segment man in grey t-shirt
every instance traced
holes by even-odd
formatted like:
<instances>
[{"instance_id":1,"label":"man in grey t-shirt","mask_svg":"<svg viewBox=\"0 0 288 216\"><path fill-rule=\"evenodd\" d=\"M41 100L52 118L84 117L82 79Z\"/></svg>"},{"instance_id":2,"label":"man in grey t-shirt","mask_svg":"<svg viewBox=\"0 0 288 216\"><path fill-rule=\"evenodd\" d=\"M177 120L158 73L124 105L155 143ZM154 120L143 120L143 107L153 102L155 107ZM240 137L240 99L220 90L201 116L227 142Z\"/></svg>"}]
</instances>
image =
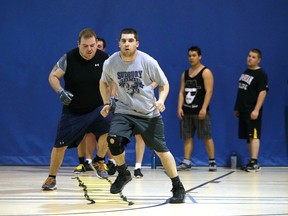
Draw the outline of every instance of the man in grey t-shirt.
<instances>
[{"instance_id":1,"label":"man in grey t-shirt","mask_svg":"<svg viewBox=\"0 0 288 216\"><path fill-rule=\"evenodd\" d=\"M120 52L116 52L108 59L104 63L102 76L100 82L100 90L103 101L105 105L101 112L104 117L108 115L112 107L110 102L110 96L109 85L114 81L116 85L117 93L117 100L113 118L107 140L109 148L118 166L117 170L119 174L114 182L111 186L110 191L113 194L120 193L128 182L132 180L131 175L127 167L125 160L125 147L130 141L131 136L136 132L140 134L148 147L154 150L159 157L166 171L172 182L172 190L173 196L169 199L170 203L181 203L185 202L185 190L179 177L177 172L175 160L173 156L166 145L164 133L164 126L160 113L166 109L164 103L169 92L169 84L167 78L155 59L143 52L136 49L139 45L138 34L134 29L128 28L121 31L119 41ZM153 82L158 84L159 88L159 96L157 101L155 98L154 93Z\"/></svg>"}]
</instances>

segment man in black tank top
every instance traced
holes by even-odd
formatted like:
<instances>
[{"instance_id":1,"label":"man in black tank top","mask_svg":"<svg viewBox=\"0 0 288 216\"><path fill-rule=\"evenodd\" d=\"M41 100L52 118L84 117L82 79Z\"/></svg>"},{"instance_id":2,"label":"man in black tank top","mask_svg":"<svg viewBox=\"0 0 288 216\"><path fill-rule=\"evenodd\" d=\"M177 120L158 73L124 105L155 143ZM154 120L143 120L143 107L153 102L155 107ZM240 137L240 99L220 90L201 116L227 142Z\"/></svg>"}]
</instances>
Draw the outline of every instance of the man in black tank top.
<instances>
[{"instance_id":1,"label":"man in black tank top","mask_svg":"<svg viewBox=\"0 0 288 216\"><path fill-rule=\"evenodd\" d=\"M42 190L53 190L57 189L56 182L56 176L64 158L64 154L67 148L77 147L87 132L93 132L98 139L98 151L93 165L99 178L107 178L108 174L106 170L106 165L103 161L108 148L107 135L110 127L111 115L107 118L103 118L100 112L103 106L103 103L99 88L99 83L102 73L102 69L104 62L109 56L104 52L97 50L97 40L95 32L91 29L85 29L80 32L78 40L78 47L68 52L62 56L52 70L49 76L49 82L54 91L58 94L63 105L62 114L58 124L56 139L51 154L50 168L48 177L42 186ZM64 77L65 83L64 89L59 80Z\"/></svg>"},{"instance_id":2,"label":"man in black tank top","mask_svg":"<svg viewBox=\"0 0 288 216\"><path fill-rule=\"evenodd\" d=\"M209 104L212 97L214 81L213 75L210 69L201 64L201 48L193 46L188 49L188 58L192 67L182 73L181 80L181 85L178 100L178 117L181 123L180 132L181 136L184 140L184 158L177 168L179 170L188 170L192 167L191 156L193 148L193 138L197 129L198 138L204 140L204 141L209 159L209 171L216 171L217 169L216 162L214 157L215 153L213 140L211 136L211 126L209 108Z\"/></svg>"}]
</instances>

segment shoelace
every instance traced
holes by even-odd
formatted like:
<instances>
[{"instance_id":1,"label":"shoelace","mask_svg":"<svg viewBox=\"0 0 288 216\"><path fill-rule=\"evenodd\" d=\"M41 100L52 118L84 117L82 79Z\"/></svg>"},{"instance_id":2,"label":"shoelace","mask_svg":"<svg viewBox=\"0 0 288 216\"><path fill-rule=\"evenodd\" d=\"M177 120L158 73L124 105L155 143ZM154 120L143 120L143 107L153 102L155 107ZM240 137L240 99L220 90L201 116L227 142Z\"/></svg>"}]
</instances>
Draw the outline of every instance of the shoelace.
<instances>
[{"instance_id":1,"label":"shoelace","mask_svg":"<svg viewBox=\"0 0 288 216\"><path fill-rule=\"evenodd\" d=\"M46 179L45 184L49 184L53 182L54 180L54 179L50 177Z\"/></svg>"},{"instance_id":2,"label":"shoelace","mask_svg":"<svg viewBox=\"0 0 288 216\"><path fill-rule=\"evenodd\" d=\"M97 168L98 166L100 171L104 171L108 170L108 169L105 163L102 163L98 162L97 164L96 162L96 166Z\"/></svg>"}]
</instances>

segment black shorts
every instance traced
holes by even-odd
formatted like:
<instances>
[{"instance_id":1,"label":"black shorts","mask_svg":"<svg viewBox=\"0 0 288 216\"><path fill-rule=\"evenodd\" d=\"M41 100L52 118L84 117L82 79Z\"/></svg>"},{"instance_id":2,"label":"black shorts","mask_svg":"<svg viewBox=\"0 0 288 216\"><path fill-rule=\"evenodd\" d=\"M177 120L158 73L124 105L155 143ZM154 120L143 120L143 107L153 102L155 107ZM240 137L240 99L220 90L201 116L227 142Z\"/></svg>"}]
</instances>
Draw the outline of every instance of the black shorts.
<instances>
[{"instance_id":1,"label":"black shorts","mask_svg":"<svg viewBox=\"0 0 288 216\"><path fill-rule=\"evenodd\" d=\"M261 126L262 112L259 112L259 115L257 119L256 120L252 120L250 117L250 113L241 113L243 112L239 113L239 118L238 135L239 139L246 139L249 144L249 142L250 138L255 139L260 139L261 135Z\"/></svg>"},{"instance_id":2,"label":"black shorts","mask_svg":"<svg viewBox=\"0 0 288 216\"><path fill-rule=\"evenodd\" d=\"M110 125L112 114L111 114L104 119L100 113L103 106L100 106L91 112L81 115L77 115L65 113L62 113L61 117L59 121L58 126L56 138L54 145L57 148L65 146L69 148L77 147L80 143L84 136L88 132L93 132L97 138L98 137L109 132Z\"/></svg>"},{"instance_id":3,"label":"black shorts","mask_svg":"<svg viewBox=\"0 0 288 216\"><path fill-rule=\"evenodd\" d=\"M142 137L145 143L149 148L154 150L158 152L168 152L169 150L166 145L164 133L164 125L162 120L162 116L151 118L143 118L126 114L122 114L116 113L112 118L109 135L120 136L125 138L124 143L122 144L126 145L130 142L130 138L135 134L141 134Z\"/></svg>"}]
</instances>

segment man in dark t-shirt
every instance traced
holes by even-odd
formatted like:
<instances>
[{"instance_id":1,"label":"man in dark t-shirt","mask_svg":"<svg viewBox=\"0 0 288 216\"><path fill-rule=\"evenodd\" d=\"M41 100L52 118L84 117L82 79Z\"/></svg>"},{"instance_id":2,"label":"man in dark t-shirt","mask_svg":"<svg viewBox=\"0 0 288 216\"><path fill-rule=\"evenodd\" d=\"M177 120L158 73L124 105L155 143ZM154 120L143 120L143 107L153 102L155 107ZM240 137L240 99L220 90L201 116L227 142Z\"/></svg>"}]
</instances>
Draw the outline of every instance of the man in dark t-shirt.
<instances>
[{"instance_id":1,"label":"man in dark t-shirt","mask_svg":"<svg viewBox=\"0 0 288 216\"><path fill-rule=\"evenodd\" d=\"M85 29L80 32L78 40L78 47L68 52L62 56L52 70L49 76L49 82L54 91L58 94L63 105L62 114L58 124L57 133L53 149L52 149L49 175L42 187L43 190L53 190L57 189L56 182L56 176L64 158L64 154L67 148L77 147L87 132L93 132L98 139L98 149L94 165L96 171L96 175L101 178L107 178L106 166L104 162L104 158L108 148L107 140L107 134L109 130L111 118L103 118L100 112L103 106L102 98L99 89L99 83L102 73L102 69L104 62L109 56L104 52L97 50L97 40L95 32L91 29ZM64 78L65 84L64 89L61 85L60 78Z\"/></svg>"},{"instance_id":2,"label":"man in dark t-shirt","mask_svg":"<svg viewBox=\"0 0 288 216\"><path fill-rule=\"evenodd\" d=\"M247 63L248 67L240 77L238 83L238 92L235 105L234 111L236 117L239 118L239 124L238 135L239 139L246 139L251 158L249 162L243 169L248 172L253 171L260 171L261 168L258 162L258 155L260 147L261 128L262 110L262 106L268 90L268 79L266 74L263 70L259 65L261 58L262 52L258 49L251 49L248 55L247 59Z\"/></svg>"}]
</instances>

